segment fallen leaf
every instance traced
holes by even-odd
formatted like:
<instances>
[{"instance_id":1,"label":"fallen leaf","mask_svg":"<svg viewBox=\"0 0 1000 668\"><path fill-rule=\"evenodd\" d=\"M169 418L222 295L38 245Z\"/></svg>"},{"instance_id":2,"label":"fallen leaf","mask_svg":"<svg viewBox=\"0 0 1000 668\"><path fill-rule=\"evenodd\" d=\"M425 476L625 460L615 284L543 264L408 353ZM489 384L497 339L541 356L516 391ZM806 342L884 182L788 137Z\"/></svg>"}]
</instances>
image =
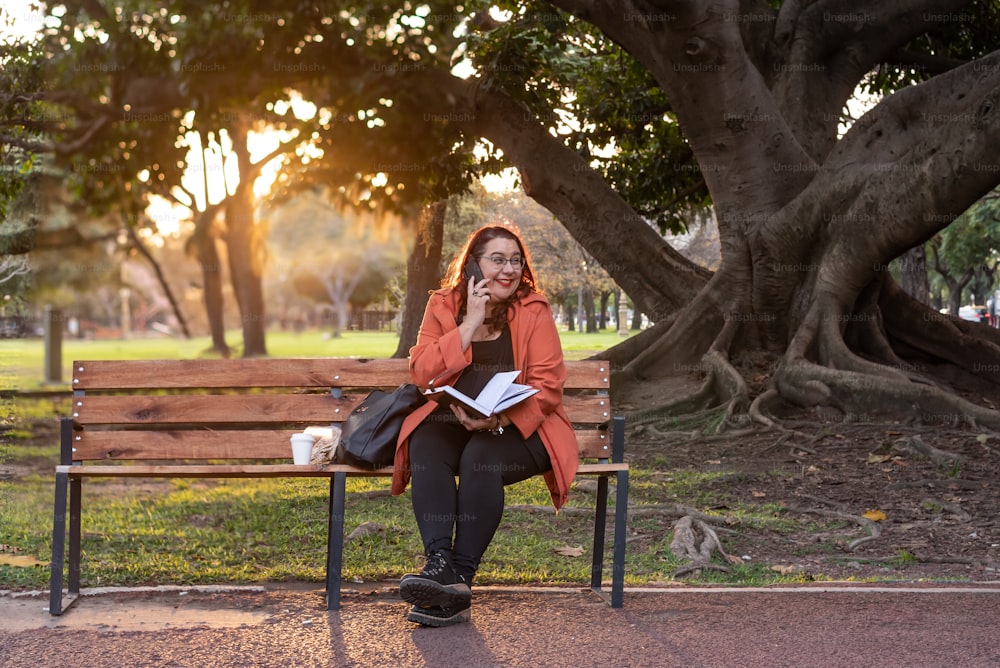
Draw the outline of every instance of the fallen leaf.
<instances>
[{"instance_id":1,"label":"fallen leaf","mask_svg":"<svg viewBox=\"0 0 1000 668\"><path fill-rule=\"evenodd\" d=\"M774 565L770 567L770 571L771 570L779 573L785 575L796 573L801 570L799 566L793 565Z\"/></svg>"},{"instance_id":2,"label":"fallen leaf","mask_svg":"<svg viewBox=\"0 0 1000 668\"><path fill-rule=\"evenodd\" d=\"M766 496L766 492L756 491L752 491L752 496L756 498L762 498Z\"/></svg>"},{"instance_id":3,"label":"fallen leaf","mask_svg":"<svg viewBox=\"0 0 1000 668\"><path fill-rule=\"evenodd\" d=\"M867 519L877 522L883 521L888 518L885 513L880 510L873 509L869 509L862 515Z\"/></svg>"},{"instance_id":4,"label":"fallen leaf","mask_svg":"<svg viewBox=\"0 0 1000 668\"><path fill-rule=\"evenodd\" d=\"M15 567L21 567L44 566L48 563L40 561L33 557L25 555L18 555L8 554L0 554L0 565L5 565Z\"/></svg>"},{"instance_id":5,"label":"fallen leaf","mask_svg":"<svg viewBox=\"0 0 1000 668\"><path fill-rule=\"evenodd\" d=\"M867 459L867 463L872 464L879 463L883 463L891 460L893 456L890 454L883 454L869 453Z\"/></svg>"},{"instance_id":6,"label":"fallen leaf","mask_svg":"<svg viewBox=\"0 0 1000 668\"><path fill-rule=\"evenodd\" d=\"M980 444L984 444L989 440L989 436L985 434L981 434L977 435L976 439Z\"/></svg>"},{"instance_id":7,"label":"fallen leaf","mask_svg":"<svg viewBox=\"0 0 1000 668\"><path fill-rule=\"evenodd\" d=\"M581 546L569 546L568 545L553 549L554 552L562 556L575 557L583 556L584 550Z\"/></svg>"}]
</instances>

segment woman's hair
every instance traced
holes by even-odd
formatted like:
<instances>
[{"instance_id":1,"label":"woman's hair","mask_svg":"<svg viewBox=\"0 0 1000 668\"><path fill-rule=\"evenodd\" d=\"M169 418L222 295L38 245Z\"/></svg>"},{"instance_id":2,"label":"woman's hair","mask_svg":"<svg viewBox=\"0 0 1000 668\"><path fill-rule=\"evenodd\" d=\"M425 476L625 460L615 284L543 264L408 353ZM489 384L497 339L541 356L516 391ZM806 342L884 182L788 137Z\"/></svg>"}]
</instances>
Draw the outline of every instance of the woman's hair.
<instances>
[{"instance_id":1,"label":"woman's hair","mask_svg":"<svg viewBox=\"0 0 1000 668\"><path fill-rule=\"evenodd\" d=\"M492 305L485 322L491 332L499 331L509 321L509 311L512 303L533 292L539 292L531 268L530 259L516 227L511 223L485 225L471 235L462 250L452 261L442 282L442 287L449 287L455 290L459 297L459 312L460 320L464 316L466 309L468 279L463 276L463 269L469 257L480 257L489 242L497 238L506 238L514 241L524 261L522 268L520 282L516 291L508 300Z\"/></svg>"}]
</instances>

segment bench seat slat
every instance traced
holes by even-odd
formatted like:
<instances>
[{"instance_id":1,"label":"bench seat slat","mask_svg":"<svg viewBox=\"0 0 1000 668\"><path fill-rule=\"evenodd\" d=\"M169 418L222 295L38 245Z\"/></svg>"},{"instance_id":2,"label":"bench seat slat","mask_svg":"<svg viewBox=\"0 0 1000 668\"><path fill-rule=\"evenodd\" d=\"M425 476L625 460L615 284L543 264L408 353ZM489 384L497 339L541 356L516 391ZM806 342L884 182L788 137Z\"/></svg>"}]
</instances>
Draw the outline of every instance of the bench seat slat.
<instances>
[{"instance_id":1,"label":"bench seat slat","mask_svg":"<svg viewBox=\"0 0 1000 668\"><path fill-rule=\"evenodd\" d=\"M327 477L335 473L344 473L350 476L379 477L391 477L393 468L365 469L346 465L302 466L287 464L265 465L261 464L245 465L131 465L127 466L105 465L81 466L56 466L56 473L66 473L73 477L127 477L175 477L206 478L251 477L256 478L279 477ZM608 475L629 469L627 463L609 463L605 464L581 464L577 475Z\"/></svg>"},{"instance_id":2,"label":"bench seat slat","mask_svg":"<svg viewBox=\"0 0 1000 668\"><path fill-rule=\"evenodd\" d=\"M260 478L275 477L328 477L335 473L341 472L356 476L392 476L392 468L374 469L363 469L351 466L333 464L322 467L308 465L302 466L291 464L233 464L133 465L125 465L58 466L57 472L65 471L72 477L153 477L203 478L252 477Z\"/></svg>"},{"instance_id":3,"label":"bench seat slat","mask_svg":"<svg viewBox=\"0 0 1000 668\"><path fill-rule=\"evenodd\" d=\"M242 359L121 361L115 360L77 361L73 364L72 385L75 390L95 390L256 387L266 378L266 387L394 387L409 378L407 359L295 358L278 359ZM587 360L567 365L566 389L610 388L610 378L607 361Z\"/></svg>"},{"instance_id":4,"label":"bench seat slat","mask_svg":"<svg viewBox=\"0 0 1000 668\"><path fill-rule=\"evenodd\" d=\"M152 431L79 431L74 434L73 461L144 460L274 459L291 459L290 437L296 430L262 430L246 431L202 430ZM594 429L576 431L582 457L596 458L609 457L610 439L605 431Z\"/></svg>"},{"instance_id":5,"label":"bench seat slat","mask_svg":"<svg viewBox=\"0 0 1000 668\"><path fill-rule=\"evenodd\" d=\"M346 420L353 409L368 393L358 393L336 398L328 394L266 394L102 395L73 397L72 416L79 425L154 425L207 424L220 425L240 423L259 424L296 424L322 426ZM592 395L565 396L564 405L571 420L576 423L604 423L610 419L609 396Z\"/></svg>"}]
</instances>

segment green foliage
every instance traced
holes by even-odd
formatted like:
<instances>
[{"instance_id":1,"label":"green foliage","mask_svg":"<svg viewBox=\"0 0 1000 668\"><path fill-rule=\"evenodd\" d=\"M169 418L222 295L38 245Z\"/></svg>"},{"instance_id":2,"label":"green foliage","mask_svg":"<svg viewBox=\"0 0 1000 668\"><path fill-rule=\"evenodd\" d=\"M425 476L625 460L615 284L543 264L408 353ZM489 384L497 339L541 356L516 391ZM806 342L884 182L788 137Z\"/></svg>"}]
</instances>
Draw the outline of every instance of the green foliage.
<instances>
[{"instance_id":1,"label":"green foliage","mask_svg":"<svg viewBox=\"0 0 1000 668\"><path fill-rule=\"evenodd\" d=\"M642 65L593 26L556 9L549 3L516 0L496 4L511 14L510 20L490 23L490 30L469 35L469 55L480 75L485 88L496 86L524 104L536 118L559 134L567 144L584 157L639 214L657 224L661 233L686 231L683 210L708 203L707 190L696 161L673 116L666 96Z\"/></svg>"},{"instance_id":2,"label":"green foliage","mask_svg":"<svg viewBox=\"0 0 1000 668\"><path fill-rule=\"evenodd\" d=\"M929 263L929 268L960 289L965 285L958 286L956 281L968 270L974 282L969 286L977 297L981 298L992 293L995 288L996 272L1000 258L1000 191L994 190L963 213L929 243L928 256L937 260Z\"/></svg>"},{"instance_id":3,"label":"green foliage","mask_svg":"<svg viewBox=\"0 0 1000 668\"><path fill-rule=\"evenodd\" d=\"M40 152L44 147L43 127L52 120L46 117L47 111L40 99L47 85L37 65L40 54L38 47L31 41L0 41L0 69L6 93L0 95L0 221L2 225L0 237L0 254L25 252L25 246L21 239L27 228L8 225L7 220L10 205L19 195L26 184ZM6 10L0 9L0 21L6 22L10 18Z\"/></svg>"},{"instance_id":4,"label":"green foliage","mask_svg":"<svg viewBox=\"0 0 1000 668\"><path fill-rule=\"evenodd\" d=\"M876 94L885 94L912 84L920 83L960 62L970 61L981 57L1000 48L1000 14L996 0L973 0L963 4L960 11L948 10L937 11L929 9L923 13L924 20L929 20L930 28L876 68L861 84L865 92Z\"/></svg>"},{"instance_id":5,"label":"green foliage","mask_svg":"<svg viewBox=\"0 0 1000 668\"><path fill-rule=\"evenodd\" d=\"M949 266L960 268L971 267L986 262L992 258L995 262L995 255L1000 252L1000 191L993 191L962 214L947 228L940 235L941 240L939 253Z\"/></svg>"}]
</instances>

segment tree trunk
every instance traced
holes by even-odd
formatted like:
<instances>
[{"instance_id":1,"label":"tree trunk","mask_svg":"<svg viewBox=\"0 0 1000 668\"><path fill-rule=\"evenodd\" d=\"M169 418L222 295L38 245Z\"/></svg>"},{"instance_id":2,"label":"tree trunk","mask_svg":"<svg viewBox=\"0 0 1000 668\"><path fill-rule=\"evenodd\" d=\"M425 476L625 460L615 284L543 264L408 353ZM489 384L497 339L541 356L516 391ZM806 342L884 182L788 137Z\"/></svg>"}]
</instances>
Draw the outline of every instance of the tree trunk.
<instances>
[{"instance_id":1,"label":"tree trunk","mask_svg":"<svg viewBox=\"0 0 1000 668\"><path fill-rule=\"evenodd\" d=\"M598 315L598 329L603 330L607 328L608 322L608 305L613 293L606 291L602 291L600 295L600 307Z\"/></svg>"},{"instance_id":2,"label":"tree trunk","mask_svg":"<svg viewBox=\"0 0 1000 668\"><path fill-rule=\"evenodd\" d=\"M972 268L967 268L959 278L955 278L948 267L944 266L942 259L938 251L937 240L931 246L934 266L936 272L945 283L948 289L948 304L949 314L953 316L958 316L964 290L975 273Z\"/></svg>"},{"instance_id":3,"label":"tree trunk","mask_svg":"<svg viewBox=\"0 0 1000 668\"><path fill-rule=\"evenodd\" d=\"M203 298L211 339L211 351L229 359L231 352L225 338L222 262L218 251L215 228L215 220L219 207L213 206L197 214L195 231L193 239L202 274L203 290Z\"/></svg>"},{"instance_id":4,"label":"tree trunk","mask_svg":"<svg viewBox=\"0 0 1000 668\"><path fill-rule=\"evenodd\" d=\"M336 329L334 333L334 337L340 337L344 331L348 331L350 328L350 314L349 303L347 299L340 299L335 305L337 319Z\"/></svg>"},{"instance_id":5,"label":"tree trunk","mask_svg":"<svg viewBox=\"0 0 1000 668\"><path fill-rule=\"evenodd\" d=\"M165 276L160 265L155 259L135 232L131 225L126 227L130 240L133 245L139 252L151 265L168 301L181 329L183 336L189 339L191 335L185 318Z\"/></svg>"},{"instance_id":6,"label":"tree trunk","mask_svg":"<svg viewBox=\"0 0 1000 668\"><path fill-rule=\"evenodd\" d=\"M912 248L901 257L901 286L904 291L920 303L927 305L929 301L930 291L928 278L925 245L921 244Z\"/></svg>"},{"instance_id":7,"label":"tree trunk","mask_svg":"<svg viewBox=\"0 0 1000 668\"><path fill-rule=\"evenodd\" d=\"M439 286L445 215L447 211L447 201L442 200L426 206L419 214L414 246L407 261L407 287L401 314L400 337L398 345L393 357L406 358L411 347L416 344L417 337L424 310L427 303L427 293Z\"/></svg>"},{"instance_id":8,"label":"tree trunk","mask_svg":"<svg viewBox=\"0 0 1000 668\"><path fill-rule=\"evenodd\" d=\"M594 291L592 287L588 285L585 289L583 297L586 306L585 310L586 316L586 327L585 331L588 333L596 333L598 330L595 310L595 300Z\"/></svg>"},{"instance_id":9,"label":"tree trunk","mask_svg":"<svg viewBox=\"0 0 1000 668\"><path fill-rule=\"evenodd\" d=\"M240 180L235 193L226 200L226 238L231 279L240 311L243 336L243 358L267 356L265 340L265 309L262 283L263 245L263 231L254 219L253 176L255 171L249 157L248 138L249 122L245 114L237 114L229 129L234 153L238 157Z\"/></svg>"}]
</instances>

